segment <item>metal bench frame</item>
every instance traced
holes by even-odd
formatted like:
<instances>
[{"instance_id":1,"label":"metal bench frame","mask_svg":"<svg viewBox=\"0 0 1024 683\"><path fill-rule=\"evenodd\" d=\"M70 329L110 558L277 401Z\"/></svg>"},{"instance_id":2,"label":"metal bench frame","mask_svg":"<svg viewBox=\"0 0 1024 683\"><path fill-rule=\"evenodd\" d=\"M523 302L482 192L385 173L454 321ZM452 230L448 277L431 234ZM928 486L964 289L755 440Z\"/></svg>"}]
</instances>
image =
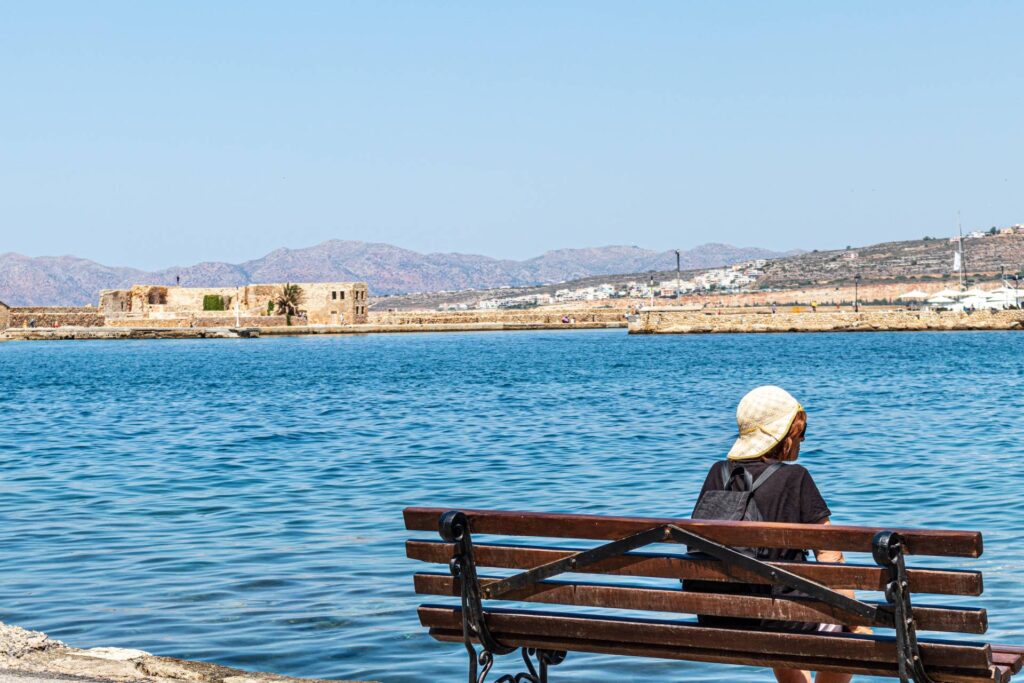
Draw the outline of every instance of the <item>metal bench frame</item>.
<instances>
[{"instance_id":1,"label":"metal bench frame","mask_svg":"<svg viewBox=\"0 0 1024 683\"><path fill-rule=\"evenodd\" d=\"M903 683L933 683L924 670L919 650L904 557L905 545L897 532L887 531L878 532L872 540L872 555L878 565L888 570L888 580L885 591L887 605L871 605L849 597L826 586L756 559L672 524L663 524L513 575L481 587L477 574L469 519L464 512L454 510L443 513L438 521L441 538L455 545L455 552L449 563L450 572L460 583L463 640L469 656L468 683L484 683L497 656L512 654L517 648L503 645L488 630L482 599L496 599L559 574L573 571L654 543L683 543L720 561L730 568L735 567L759 576L774 586L781 586L800 591L814 599L882 627L895 628L896 634L899 680ZM494 683L548 683L548 668L564 661L567 652L532 648L520 648L526 671L501 676ZM480 643L481 651L477 653L474 639Z\"/></svg>"}]
</instances>

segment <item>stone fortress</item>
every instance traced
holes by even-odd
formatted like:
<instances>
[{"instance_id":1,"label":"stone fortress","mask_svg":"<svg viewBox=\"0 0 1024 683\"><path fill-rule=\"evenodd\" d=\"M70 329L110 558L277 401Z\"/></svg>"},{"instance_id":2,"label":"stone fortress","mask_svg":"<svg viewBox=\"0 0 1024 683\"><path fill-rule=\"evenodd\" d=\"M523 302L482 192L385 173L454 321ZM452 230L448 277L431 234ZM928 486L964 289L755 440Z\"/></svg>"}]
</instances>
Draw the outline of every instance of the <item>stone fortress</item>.
<instances>
[{"instance_id":1,"label":"stone fortress","mask_svg":"<svg viewBox=\"0 0 1024 683\"><path fill-rule=\"evenodd\" d=\"M290 326L325 329L364 325L369 321L368 288L366 282L319 282L315 283L287 283L298 285L302 293L296 315L286 316L277 311L276 301L287 284L252 284L236 287L193 287L150 285L136 285L129 289L101 290L98 307L34 306L11 307L0 301L0 339L5 331L68 328L146 328L150 329L181 328L265 328Z\"/></svg>"},{"instance_id":2,"label":"stone fortress","mask_svg":"<svg viewBox=\"0 0 1024 683\"><path fill-rule=\"evenodd\" d=\"M273 326L288 324L288 320L276 310L275 302L287 283L270 284L252 284L236 287L197 287L137 285L129 289L100 291L99 308L107 326L150 327ZM316 283L289 283L301 288L301 300L290 324L329 326L367 323L368 319L368 290L366 282L320 282Z\"/></svg>"}]
</instances>

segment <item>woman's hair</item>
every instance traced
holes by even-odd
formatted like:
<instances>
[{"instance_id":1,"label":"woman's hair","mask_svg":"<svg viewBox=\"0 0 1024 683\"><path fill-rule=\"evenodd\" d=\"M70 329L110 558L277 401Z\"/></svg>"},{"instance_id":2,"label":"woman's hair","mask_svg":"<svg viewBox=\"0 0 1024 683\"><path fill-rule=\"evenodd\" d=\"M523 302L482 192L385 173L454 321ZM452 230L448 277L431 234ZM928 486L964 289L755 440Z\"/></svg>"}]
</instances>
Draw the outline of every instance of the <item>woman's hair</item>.
<instances>
[{"instance_id":1,"label":"woman's hair","mask_svg":"<svg viewBox=\"0 0 1024 683\"><path fill-rule=\"evenodd\" d=\"M795 455L805 432L807 421L807 415L802 409L796 414L789 430L784 438L774 447L763 456L764 459L771 459L785 462L795 460Z\"/></svg>"}]
</instances>

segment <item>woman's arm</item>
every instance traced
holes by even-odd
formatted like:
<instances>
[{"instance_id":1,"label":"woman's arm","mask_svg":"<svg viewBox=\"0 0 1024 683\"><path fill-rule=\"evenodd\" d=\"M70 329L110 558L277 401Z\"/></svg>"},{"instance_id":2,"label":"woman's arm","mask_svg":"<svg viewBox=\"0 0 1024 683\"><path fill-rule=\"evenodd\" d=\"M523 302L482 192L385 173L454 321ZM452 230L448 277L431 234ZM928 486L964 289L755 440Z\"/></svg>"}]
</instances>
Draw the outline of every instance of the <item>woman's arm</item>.
<instances>
[{"instance_id":1,"label":"woman's arm","mask_svg":"<svg viewBox=\"0 0 1024 683\"><path fill-rule=\"evenodd\" d=\"M841 551L831 550L815 550L814 552L816 561L821 562L844 563L845 559ZM849 629L854 633L865 634L872 634L873 630L867 626L853 626ZM854 592L850 590L839 590L840 593L851 598L855 598ZM826 518L819 523L825 525L830 525L830 518Z\"/></svg>"},{"instance_id":2,"label":"woman's arm","mask_svg":"<svg viewBox=\"0 0 1024 683\"><path fill-rule=\"evenodd\" d=\"M829 550L815 550L814 552L816 561L821 562L844 563L845 559L841 551ZM820 522L820 524L827 525L831 525L830 518L826 518Z\"/></svg>"}]
</instances>

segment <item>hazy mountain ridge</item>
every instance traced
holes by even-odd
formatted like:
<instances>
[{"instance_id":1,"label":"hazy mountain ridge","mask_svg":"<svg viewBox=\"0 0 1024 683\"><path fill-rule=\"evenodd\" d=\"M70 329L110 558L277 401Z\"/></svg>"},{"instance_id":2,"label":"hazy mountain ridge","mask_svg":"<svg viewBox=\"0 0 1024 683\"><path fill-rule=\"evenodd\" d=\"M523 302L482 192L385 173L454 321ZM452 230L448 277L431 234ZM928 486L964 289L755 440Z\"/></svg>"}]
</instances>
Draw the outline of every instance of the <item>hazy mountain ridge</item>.
<instances>
[{"instance_id":1,"label":"hazy mountain ridge","mask_svg":"<svg viewBox=\"0 0 1024 683\"><path fill-rule=\"evenodd\" d=\"M424 254L387 244L339 240L330 240L311 247L295 249L279 248L260 258L241 263L207 262L150 272L128 267L112 267L74 256L30 257L14 253L0 254L0 301L16 306L39 305L95 305L100 289L126 288L136 284L174 284L177 276L185 286L237 286L252 282L367 281L373 294L535 285L590 276L675 268L675 252L660 252L632 246L616 246L554 250L522 262L471 254L449 253ZM722 244L706 244L681 253L682 268L709 268L756 258L775 258L785 255L767 249L734 247Z\"/></svg>"}]
</instances>

